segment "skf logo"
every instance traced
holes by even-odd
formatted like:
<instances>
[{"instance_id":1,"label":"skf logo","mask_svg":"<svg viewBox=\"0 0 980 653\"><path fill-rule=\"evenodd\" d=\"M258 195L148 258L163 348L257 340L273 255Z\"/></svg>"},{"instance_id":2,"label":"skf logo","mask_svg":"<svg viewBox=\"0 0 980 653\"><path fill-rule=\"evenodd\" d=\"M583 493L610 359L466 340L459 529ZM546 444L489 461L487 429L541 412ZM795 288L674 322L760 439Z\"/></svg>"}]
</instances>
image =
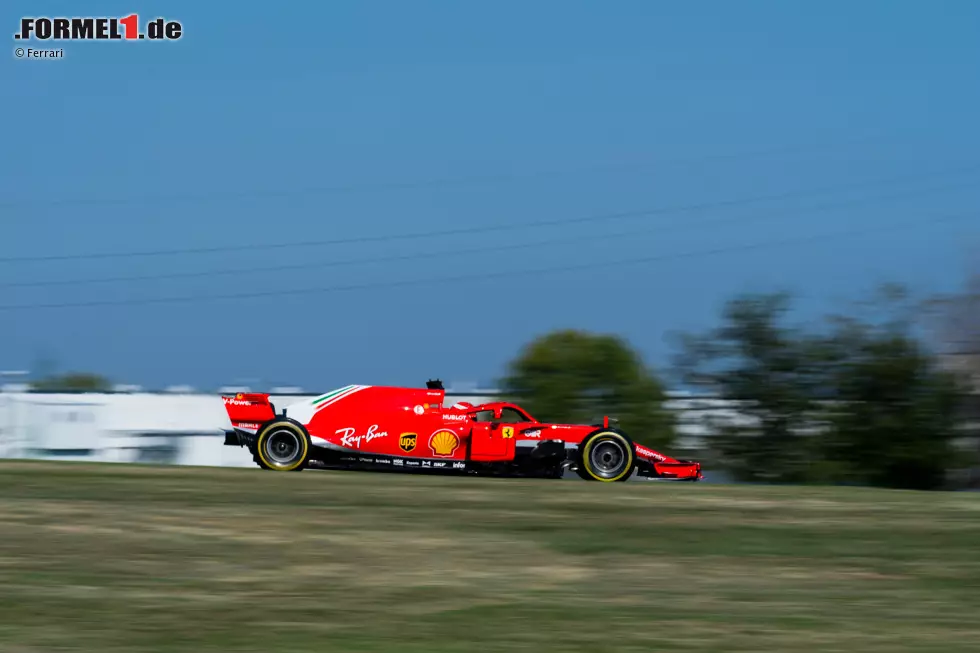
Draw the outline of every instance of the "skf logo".
<instances>
[{"instance_id":1,"label":"skf logo","mask_svg":"<svg viewBox=\"0 0 980 653\"><path fill-rule=\"evenodd\" d=\"M509 426L502 427L502 439L512 439L514 436L514 428Z\"/></svg>"},{"instance_id":2,"label":"skf logo","mask_svg":"<svg viewBox=\"0 0 980 653\"><path fill-rule=\"evenodd\" d=\"M14 40L73 40L77 41L98 40L177 40L181 38L184 29L179 21L168 21L163 18L157 18L146 23L146 29L141 31L138 13L122 17L93 17L89 18L47 17L22 17L19 31L14 34Z\"/></svg>"},{"instance_id":3,"label":"skf logo","mask_svg":"<svg viewBox=\"0 0 980 653\"><path fill-rule=\"evenodd\" d=\"M417 434L413 433L402 433L399 438L399 448L406 453L410 453L416 448L417 442Z\"/></svg>"}]
</instances>

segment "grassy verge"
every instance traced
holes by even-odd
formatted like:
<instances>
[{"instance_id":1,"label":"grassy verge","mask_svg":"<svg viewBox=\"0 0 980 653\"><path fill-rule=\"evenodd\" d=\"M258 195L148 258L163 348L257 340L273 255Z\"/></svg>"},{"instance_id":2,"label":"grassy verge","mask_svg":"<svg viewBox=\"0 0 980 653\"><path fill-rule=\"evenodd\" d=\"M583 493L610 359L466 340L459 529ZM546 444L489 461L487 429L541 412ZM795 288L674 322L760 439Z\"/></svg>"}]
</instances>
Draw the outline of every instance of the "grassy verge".
<instances>
[{"instance_id":1,"label":"grassy verge","mask_svg":"<svg viewBox=\"0 0 980 653\"><path fill-rule=\"evenodd\" d=\"M728 651L974 651L980 634L980 495L832 489L465 479L315 471L283 475L250 470L2 462L0 466L0 650L17 653L63 650L114 651L413 651Z\"/></svg>"}]
</instances>

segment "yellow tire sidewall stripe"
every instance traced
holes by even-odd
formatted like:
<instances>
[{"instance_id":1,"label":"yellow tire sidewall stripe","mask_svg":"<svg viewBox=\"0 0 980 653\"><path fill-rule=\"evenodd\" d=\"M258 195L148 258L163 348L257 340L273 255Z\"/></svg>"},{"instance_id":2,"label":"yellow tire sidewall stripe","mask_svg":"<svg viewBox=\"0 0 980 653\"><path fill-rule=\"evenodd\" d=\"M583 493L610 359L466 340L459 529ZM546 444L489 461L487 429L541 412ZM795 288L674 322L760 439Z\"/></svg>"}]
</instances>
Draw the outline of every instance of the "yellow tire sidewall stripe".
<instances>
[{"instance_id":1,"label":"yellow tire sidewall stripe","mask_svg":"<svg viewBox=\"0 0 980 653\"><path fill-rule=\"evenodd\" d=\"M585 468L587 473L595 480L605 482L613 482L617 481L627 474L631 472L634 460L634 456L632 448L624 437L618 433L610 431L603 431L591 437L583 450L582 463ZM593 445L604 436L610 436L620 441L624 446L626 450L628 458L628 463L622 473L612 478L603 478L594 473L589 464L589 453Z\"/></svg>"},{"instance_id":2,"label":"yellow tire sidewall stripe","mask_svg":"<svg viewBox=\"0 0 980 653\"><path fill-rule=\"evenodd\" d=\"M257 441L257 451L260 458L268 467L276 471L292 471L301 465L305 460L308 453L308 443L305 433L295 425L289 422L274 422L266 427L262 432ZM303 448L302 455L294 465L287 466L283 466L271 463L265 456L264 448L264 444L267 437L271 432L282 428L287 428L293 431L298 435Z\"/></svg>"}]
</instances>

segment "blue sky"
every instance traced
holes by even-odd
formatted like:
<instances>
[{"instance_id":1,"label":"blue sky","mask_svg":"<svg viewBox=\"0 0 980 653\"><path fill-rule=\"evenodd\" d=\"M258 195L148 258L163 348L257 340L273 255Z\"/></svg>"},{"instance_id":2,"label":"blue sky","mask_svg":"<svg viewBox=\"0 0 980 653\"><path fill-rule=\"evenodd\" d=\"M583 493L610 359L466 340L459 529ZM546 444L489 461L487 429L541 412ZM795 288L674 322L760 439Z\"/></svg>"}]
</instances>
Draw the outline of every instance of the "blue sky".
<instances>
[{"instance_id":1,"label":"blue sky","mask_svg":"<svg viewBox=\"0 0 980 653\"><path fill-rule=\"evenodd\" d=\"M552 329L569 327L621 334L657 368L671 352L667 333L712 327L724 301L736 293L785 289L797 292L802 320L833 309L883 281L906 282L922 294L956 290L977 250L979 218L929 220L976 210L980 177L976 115L980 115L980 5L973 2L823 2L444 2L323 2L237 3L7 2L0 14L11 35L23 16L164 16L182 21L185 36L177 43L63 43L64 60L28 60L1 57L5 155L0 167L0 369L36 369L46 359L62 370L97 370L118 382L148 385L296 384L315 389L351 383L418 384L428 378L491 383L525 342ZM55 259L49 257L360 239L356 242L162 256ZM141 280L41 285L122 276ZM152 303L168 296L213 299ZM221 295L263 293L230 301Z\"/></svg>"}]
</instances>

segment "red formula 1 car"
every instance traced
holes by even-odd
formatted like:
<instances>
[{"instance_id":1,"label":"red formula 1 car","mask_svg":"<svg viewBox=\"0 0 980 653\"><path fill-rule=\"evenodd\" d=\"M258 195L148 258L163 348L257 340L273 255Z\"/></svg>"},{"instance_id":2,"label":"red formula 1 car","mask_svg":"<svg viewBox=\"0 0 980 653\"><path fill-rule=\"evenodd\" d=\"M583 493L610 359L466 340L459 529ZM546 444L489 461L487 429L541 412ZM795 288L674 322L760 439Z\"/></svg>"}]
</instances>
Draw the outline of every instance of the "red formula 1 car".
<instances>
[{"instance_id":1,"label":"red formula 1 car","mask_svg":"<svg viewBox=\"0 0 980 653\"><path fill-rule=\"evenodd\" d=\"M428 381L426 389L350 385L286 407L279 414L267 394L251 393L222 398L233 429L225 431L225 445L247 447L260 468L291 472L307 467L391 469L559 478L569 469L584 479L607 482L628 480L633 474L651 478L697 481L701 479L700 463L676 460L636 444L605 417L601 424L579 425L540 423L515 404L502 402L473 405L463 402L444 408L445 392L440 381Z\"/></svg>"}]
</instances>

